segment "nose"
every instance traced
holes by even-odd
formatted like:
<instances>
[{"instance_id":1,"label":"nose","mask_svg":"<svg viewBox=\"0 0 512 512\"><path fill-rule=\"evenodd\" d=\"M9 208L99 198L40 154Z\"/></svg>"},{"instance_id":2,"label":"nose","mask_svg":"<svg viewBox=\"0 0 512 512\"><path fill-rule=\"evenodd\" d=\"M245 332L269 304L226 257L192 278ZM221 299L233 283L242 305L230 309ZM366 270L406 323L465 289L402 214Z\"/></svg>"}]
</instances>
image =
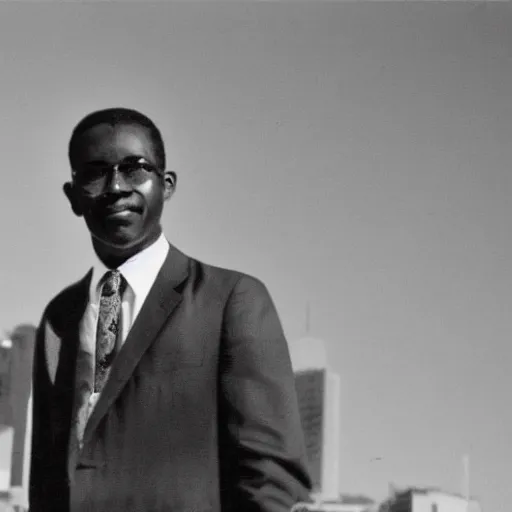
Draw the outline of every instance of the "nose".
<instances>
[{"instance_id":1,"label":"nose","mask_svg":"<svg viewBox=\"0 0 512 512\"><path fill-rule=\"evenodd\" d=\"M112 169L107 179L106 188L106 193L117 193L130 190L130 188L126 182L122 173L118 169L116 165Z\"/></svg>"}]
</instances>

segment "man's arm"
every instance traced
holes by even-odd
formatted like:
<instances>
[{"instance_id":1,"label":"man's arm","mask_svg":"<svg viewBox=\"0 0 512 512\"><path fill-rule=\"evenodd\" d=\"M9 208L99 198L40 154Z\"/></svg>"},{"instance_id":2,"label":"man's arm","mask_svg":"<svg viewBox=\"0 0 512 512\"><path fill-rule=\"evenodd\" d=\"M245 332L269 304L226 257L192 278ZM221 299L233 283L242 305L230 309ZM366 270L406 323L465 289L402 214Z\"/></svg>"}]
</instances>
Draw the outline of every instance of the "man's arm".
<instances>
[{"instance_id":1,"label":"man's arm","mask_svg":"<svg viewBox=\"0 0 512 512\"><path fill-rule=\"evenodd\" d=\"M226 447L234 452L232 458L236 466L228 469L233 490L235 510L247 512L288 512L297 501L307 500L311 485L307 469L303 436L298 409L294 378L288 348L274 304L265 286L257 280L244 275L237 283L229 298L224 315L220 383L221 427L228 441Z\"/></svg>"},{"instance_id":2,"label":"man's arm","mask_svg":"<svg viewBox=\"0 0 512 512\"><path fill-rule=\"evenodd\" d=\"M45 362L44 341L44 317L37 331L33 367L32 391L33 395L32 406L32 435L31 458L29 490L29 512L45 511L44 486L44 475L48 469L50 443L49 406L49 399L50 381Z\"/></svg>"}]
</instances>

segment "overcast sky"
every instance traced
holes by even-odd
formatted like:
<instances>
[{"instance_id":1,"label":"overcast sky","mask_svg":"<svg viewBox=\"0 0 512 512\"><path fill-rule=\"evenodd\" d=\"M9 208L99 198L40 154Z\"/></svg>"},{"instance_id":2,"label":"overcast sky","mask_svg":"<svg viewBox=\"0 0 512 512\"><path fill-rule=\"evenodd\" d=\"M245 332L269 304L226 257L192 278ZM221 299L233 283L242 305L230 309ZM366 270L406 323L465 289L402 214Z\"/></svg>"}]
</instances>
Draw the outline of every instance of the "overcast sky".
<instances>
[{"instance_id":1,"label":"overcast sky","mask_svg":"<svg viewBox=\"0 0 512 512\"><path fill-rule=\"evenodd\" d=\"M311 302L311 334L326 340L331 364L342 377L342 490L382 496L390 481L400 485L436 485L455 491L461 490L462 454L471 449L472 491L482 498L486 512L504 512L511 502L512 362L512 236L509 229L512 209L512 6L503 3L303 4L108 4L0 4L1 121L0 128L3 185L0 189L0 228L3 238L0 324L5 330L20 322L38 322L46 302L61 288L85 274L91 261L90 241L83 222L73 216L60 187L69 174L65 149L74 124L92 109L121 105L140 109L156 121L166 139L169 163L179 174L178 188L164 215L164 230L170 241L189 254L207 262L248 272L263 280L272 293L290 342L304 335L306 302Z\"/></svg>"}]
</instances>

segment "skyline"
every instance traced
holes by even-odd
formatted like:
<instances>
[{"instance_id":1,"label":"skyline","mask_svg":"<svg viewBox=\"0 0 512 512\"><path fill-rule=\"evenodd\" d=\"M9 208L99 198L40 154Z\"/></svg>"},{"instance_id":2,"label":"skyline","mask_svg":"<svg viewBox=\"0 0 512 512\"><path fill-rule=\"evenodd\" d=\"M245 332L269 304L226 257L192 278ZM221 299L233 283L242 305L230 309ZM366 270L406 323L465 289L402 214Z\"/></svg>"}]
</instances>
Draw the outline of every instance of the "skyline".
<instances>
[{"instance_id":1,"label":"skyline","mask_svg":"<svg viewBox=\"0 0 512 512\"><path fill-rule=\"evenodd\" d=\"M164 135L170 167L178 172L178 187L163 215L163 229L170 241L186 253L205 262L253 274L266 284L276 304L289 343L304 336L306 302L310 303L310 335L326 341L330 363L341 378L341 490L385 495L389 483L461 490L461 456L471 454L471 491L481 499L485 512L502 512L512 500L508 477L511 452L512 411L507 407L512 381L511 271L512 162L512 5L500 2L244 3L44 3L0 2L0 65L2 81L0 136L4 169L0 200L0 228L3 235L1 327L28 322L37 324L48 301L63 287L85 275L91 263L90 241L82 220L73 216L61 189L70 172L65 153L72 128L89 111L118 104L139 109L153 119Z\"/></svg>"}]
</instances>

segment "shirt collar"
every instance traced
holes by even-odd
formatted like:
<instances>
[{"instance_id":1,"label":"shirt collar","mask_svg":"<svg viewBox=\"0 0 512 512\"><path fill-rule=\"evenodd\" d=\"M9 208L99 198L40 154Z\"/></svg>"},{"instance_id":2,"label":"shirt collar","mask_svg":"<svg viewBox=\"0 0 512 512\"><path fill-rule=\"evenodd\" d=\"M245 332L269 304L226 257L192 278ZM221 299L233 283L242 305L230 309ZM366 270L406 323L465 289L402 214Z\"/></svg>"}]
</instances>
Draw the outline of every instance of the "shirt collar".
<instances>
[{"instance_id":1,"label":"shirt collar","mask_svg":"<svg viewBox=\"0 0 512 512\"><path fill-rule=\"evenodd\" d=\"M145 297L148 293L155 280L157 275L161 268L169 251L169 244L163 233L162 233L154 243L140 252L131 257L118 267L119 270L136 296ZM109 270L99 258L95 254L95 262L93 266L93 272L90 284L89 295L91 302L98 302L100 293L100 281Z\"/></svg>"}]
</instances>

